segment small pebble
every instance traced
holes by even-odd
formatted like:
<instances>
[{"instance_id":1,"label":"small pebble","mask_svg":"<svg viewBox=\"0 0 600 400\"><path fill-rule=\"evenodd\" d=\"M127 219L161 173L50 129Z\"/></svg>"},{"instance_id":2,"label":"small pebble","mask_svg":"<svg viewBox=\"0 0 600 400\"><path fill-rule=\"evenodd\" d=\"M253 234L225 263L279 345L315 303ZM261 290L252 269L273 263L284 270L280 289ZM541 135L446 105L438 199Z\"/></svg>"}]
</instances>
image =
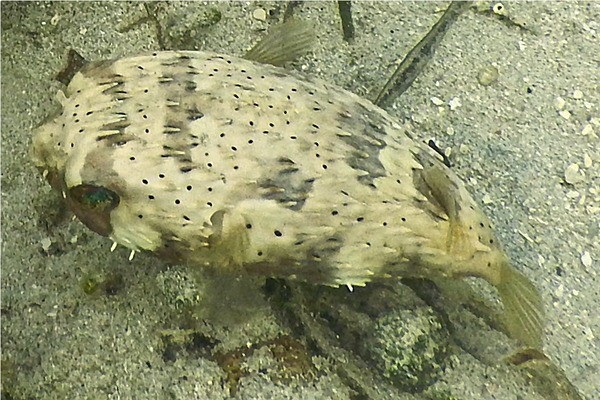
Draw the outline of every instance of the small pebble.
<instances>
[{"instance_id":1,"label":"small pebble","mask_svg":"<svg viewBox=\"0 0 600 400\"><path fill-rule=\"evenodd\" d=\"M579 197L580 193L577 191L572 190L566 193L567 198L573 199Z\"/></svg>"},{"instance_id":2,"label":"small pebble","mask_svg":"<svg viewBox=\"0 0 600 400\"><path fill-rule=\"evenodd\" d=\"M455 133L455 131L453 127L448 127L446 130L446 134L449 136L453 136Z\"/></svg>"},{"instance_id":3,"label":"small pebble","mask_svg":"<svg viewBox=\"0 0 600 400\"><path fill-rule=\"evenodd\" d=\"M511 16L511 18L510 19L513 24L518 26L522 28L527 28L529 24L528 19L522 16Z\"/></svg>"},{"instance_id":4,"label":"small pebble","mask_svg":"<svg viewBox=\"0 0 600 400\"><path fill-rule=\"evenodd\" d=\"M538 255L538 265L540 265L540 266L544 265L546 260L545 259L542 255Z\"/></svg>"},{"instance_id":5,"label":"small pebble","mask_svg":"<svg viewBox=\"0 0 600 400\"><path fill-rule=\"evenodd\" d=\"M571 115L571 113L567 110L560 110L559 113L560 116L565 119L570 119Z\"/></svg>"},{"instance_id":6,"label":"small pebble","mask_svg":"<svg viewBox=\"0 0 600 400\"><path fill-rule=\"evenodd\" d=\"M488 86L495 82L499 77L499 72L497 68L491 65L489 65L484 67L479 70L477 79L479 83L483 86Z\"/></svg>"},{"instance_id":7,"label":"small pebble","mask_svg":"<svg viewBox=\"0 0 600 400\"><path fill-rule=\"evenodd\" d=\"M559 285L557 289L556 289L554 293L557 298L561 298L564 294L564 285L560 284L562 285Z\"/></svg>"},{"instance_id":8,"label":"small pebble","mask_svg":"<svg viewBox=\"0 0 600 400\"><path fill-rule=\"evenodd\" d=\"M58 14L56 14L51 18L50 23L51 25L56 26L60 20L61 18L62 17Z\"/></svg>"},{"instance_id":9,"label":"small pebble","mask_svg":"<svg viewBox=\"0 0 600 400\"><path fill-rule=\"evenodd\" d=\"M443 105L444 103L444 101L437 97L431 97L431 100L434 105L439 106Z\"/></svg>"},{"instance_id":10,"label":"small pebble","mask_svg":"<svg viewBox=\"0 0 600 400\"><path fill-rule=\"evenodd\" d=\"M593 215L600 214L600 207L590 205L590 206L587 207L586 210L589 215Z\"/></svg>"},{"instance_id":11,"label":"small pebble","mask_svg":"<svg viewBox=\"0 0 600 400\"><path fill-rule=\"evenodd\" d=\"M491 204L493 201L490 195L489 194L485 194L482 199L482 202L487 205Z\"/></svg>"},{"instance_id":12,"label":"small pebble","mask_svg":"<svg viewBox=\"0 0 600 400\"><path fill-rule=\"evenodd\" d=\"M497 3L496 3L492 6L492 10L494 13L495 14L501 16L506 16L508 15L508 11L504 5L503 3L499 2Z\"/></svg>"},{"instance_id":13,"label":"small pebble","mask_svg":"<svg viewBox=\"0 0 600 400\"><path fill-rule=\"evenodd\" d=\"M590 124L586 124L584 128L582 129L581 133L584 137L585 136L593 134L594 131L592 125Z\"/></svg>"},{"instance_id":14,"label":"small pebble","mask_svg":"<svg viewBox=\"0 0 600 400\"><path fill-rule=\"evenodd\" d=\"M589 168L591 167L593 162L590 156L586 153L585 155L584 153L584 166L585 168Z\"/></svg>"},{"instance_id":15,"label":"small pebble","mask_svg":"<svg viewBox=\"0 0 600 400\"><path fill-rule=\"evenodd\" d=\"M562 97L557 97L554 101L554 108L558 111L559 111L565 108L566 102Z\"/></svg>"},{"instance_id":16,"label":"small pebble","mask_svg":"<svg viewBox=\"0 0 600 400\"><path fill-rule=\"evenodd\" d=\"M267 14L265 10L261 8L258 8L254 10L252 14L253 18L260 21L265 21L267 17Z\"/></svg>"},{"instance_id":17,"label":"small pebble","mask_svg":"<svg viewBox=\"0 0 600 400\"><path fill-rule=\"evenodd\" d=\"M462 104L459 98L457 97L453 97L448 103L449 106L451 111L453 111L462 106Z\"/></svg>"},{"instance_id":18,"label":"small pebble","mask_svg":"<svg viewBox=\"0 0 600 400\"><path fill-rule=\"evenodd\" d=\"M572 163L565 169L564 176L566 182L570 184L574 184L582 181L583 180L583 176L581 175L579 165L575 163Z\"/></svg>"},{"instance_id":19,"label":"small pebble","mask_svg":"<svg viewBox=\"0 0 600 400\"><path fill-rule=\"evenodd\" d=\"M572 97L574 99L582 99L583 97L583 92L580 90L575 90L572 94L571 98Z\"/></svg>"},{"instance_id":20,"label":"small pebble","mask_svg":"<svg viewBox=\"0 0 600 400\"><path fill-rule=\"evenodd\" d=\"M587 251L586 251L582 253L581 257L581 261L583 265L587 268L590 268L592 265L592 259L590 253Z\"/></svg>"},{"instance_id":21,"label":"small pebble","mask_svg":"<svg viewBox=\"0 0 600 400\"><path fill-rule=\"evenodd\" d=\"M48 251L52 243L50 238L43 238L41 241L42 249L46 252Z\"/></svg>"}]
</instances>

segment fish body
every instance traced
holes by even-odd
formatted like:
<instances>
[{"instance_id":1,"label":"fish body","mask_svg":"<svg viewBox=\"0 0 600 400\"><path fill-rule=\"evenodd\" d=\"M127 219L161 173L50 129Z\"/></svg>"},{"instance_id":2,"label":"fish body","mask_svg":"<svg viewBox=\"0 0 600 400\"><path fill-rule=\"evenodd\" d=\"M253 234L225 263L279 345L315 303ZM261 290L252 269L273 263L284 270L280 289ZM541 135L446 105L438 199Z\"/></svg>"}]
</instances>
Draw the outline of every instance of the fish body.
<instances>
[{"instance_id":1,"label":"fish body","mask_svg":"<svg viewBox=\"0 0 600 400\"><path fill-rule=\"evenodd\" d=\"M507 309L513 314L513 336L529 344L538 345L541 327L541 304L536 290L526 278L512 267L493 233L489 222L460 180L433 149L414 140L390 115L375 105L343 89L297 73L235 57L207 52L169 51L89 64L74 76L64 94L59 95L63 112L37 129L32 146L34 163L46 172L49 182L61 192L77 217L91 229L134 251L149 251L176 263L287 278L334 286L357 285L392 277L458 278L468 276L481 277L497 287Z\"/></svg>"}]
</instances>

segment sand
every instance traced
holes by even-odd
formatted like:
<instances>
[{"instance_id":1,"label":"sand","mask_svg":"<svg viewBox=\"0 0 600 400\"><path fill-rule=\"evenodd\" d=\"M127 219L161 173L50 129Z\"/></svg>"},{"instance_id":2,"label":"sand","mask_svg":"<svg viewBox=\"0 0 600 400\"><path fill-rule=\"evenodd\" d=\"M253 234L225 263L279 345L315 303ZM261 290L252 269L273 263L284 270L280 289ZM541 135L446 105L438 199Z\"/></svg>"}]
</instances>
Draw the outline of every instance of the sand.
<instances>
[{"instance_id":1,"label":"sand","mask_svg":"<svg viewBox=\"0 0 600 400\"><path fill-rule=\"evenodd\" d=\"M2 397L9 399L247 399L388 399L573 399L553 385L570 381L582 396L592 399L600 394L600 354L598 334L600 330L598 267L600 260L600 61L599 40L600 2L510 2L508 18L468 9L451 28L432 61L409 89L387 109L423 139L432 139L448 153L455 169L484 206L504 246L518 268L532 279L544 297L547 315L544 352L552 361L554 373L541 372L550 382L527 378L527 371L501 361L518 347L460 305L425 303L403 284L375 285L354 292L274 281L246 281L195 274L180 266L168 266L150 255L138 254L131 262L124 247L110 253L111 241L98 236L61 211L60 200L28 160L31 130L58 107L53 99L61 84L52 78L64 67L68 48L74 48L89 61L124 56L161 47L212 50L240 56L283 16L284 3L138 3L2 2L2 273ZM427 2L354 3L355 41L344 42L335 2L313 2L298 7L295 15L314 22L319 39L313 52L289 66L334 83L373 100L404 55L427 32L447 3ZM499 79L485 87L478 82L478 72L491 65L499 71ZM481 298L498 301L484 283L468 282Z\"/></svg>"}]
</instances>

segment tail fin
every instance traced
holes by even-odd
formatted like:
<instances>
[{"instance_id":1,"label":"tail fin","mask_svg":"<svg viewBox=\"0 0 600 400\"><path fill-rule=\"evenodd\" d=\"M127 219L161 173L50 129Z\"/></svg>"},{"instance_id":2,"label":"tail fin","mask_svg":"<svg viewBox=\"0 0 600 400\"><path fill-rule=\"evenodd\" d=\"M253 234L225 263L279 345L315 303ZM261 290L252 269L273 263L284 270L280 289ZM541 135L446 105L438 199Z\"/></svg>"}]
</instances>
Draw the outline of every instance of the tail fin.
<instances>
[{"instance_id":1,"label":"tail fin","mask_svg":"<svg viewBox=\"0 0 600 400\"><path fill-rule=\"evenodd\" d=\"M542 340L544 312L540 294L527 277L513 268L509 264L505 264L501 273L501 279L500 283L496 285L504 306L504 323L508 332L509 336L520 341L529 346L534 348L541 349L542 345Z\"/></svg>"}]
</instances>

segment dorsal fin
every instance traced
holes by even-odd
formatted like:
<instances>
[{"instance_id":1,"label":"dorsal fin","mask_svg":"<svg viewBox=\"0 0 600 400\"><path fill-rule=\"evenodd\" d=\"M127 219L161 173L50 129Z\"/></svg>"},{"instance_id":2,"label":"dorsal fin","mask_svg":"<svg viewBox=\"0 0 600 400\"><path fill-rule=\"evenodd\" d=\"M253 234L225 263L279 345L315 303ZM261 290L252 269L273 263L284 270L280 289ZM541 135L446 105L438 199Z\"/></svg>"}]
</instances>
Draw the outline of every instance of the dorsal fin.
<instances>
[{"instance_id":1,"label":"dorsal fin","mask_svg":"<svg viewBox=\"0 0 600 400\"><path fill-rule=\"evenodd\" d=\"M291 20L271 28L266 36L244 55L245 59L271 65L280 66L305 54L310 50L316 39L312 25L306 21L296 20Z\"/></svg>"}]
</instances>

